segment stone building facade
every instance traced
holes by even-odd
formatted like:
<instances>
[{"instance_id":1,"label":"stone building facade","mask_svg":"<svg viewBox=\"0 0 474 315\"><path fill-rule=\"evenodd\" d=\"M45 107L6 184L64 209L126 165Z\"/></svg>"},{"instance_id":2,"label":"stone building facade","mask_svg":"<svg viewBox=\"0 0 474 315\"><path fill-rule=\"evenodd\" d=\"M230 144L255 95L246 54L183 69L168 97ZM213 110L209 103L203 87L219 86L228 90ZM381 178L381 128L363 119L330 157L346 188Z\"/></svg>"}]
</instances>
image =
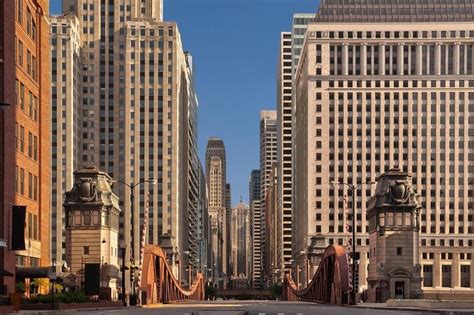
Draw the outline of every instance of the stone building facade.
<instances>
[{"instance_id":1,"label":"stone building facade","mask_svg":"<svg viewBox=\"0 0 474 315\"><path fill-rule=\"evenodd\" d=\"M352 225L345 214L352 208L351 193L343 184L334 189L332 181L354 184L372 181L377 176L394 167L413 174L413 189L419 193L422 206L420 216L420 262L422 270L424 296L465 296L474 287L473 256L473 227L474 121L474 61L474 29L473 2L450 1L451 6L410 2L406 7L398 1L373 1L370 6L356 1L346 1L343 7L337 1L327 0L322 2L314 23L309 24L303 50L293 83L295 131L293 146L295 169L295 229L293 252L311 251L312 240L321 239L321 245L343 244L347 234L345 227ZM360 268L361 290L366 288L369 243L367 213L368 199L375 193L375 187L364 185L356 192L356 242L361 254ZM434 14L434 9L444 14Z\"/></svg>"}]
</instances>

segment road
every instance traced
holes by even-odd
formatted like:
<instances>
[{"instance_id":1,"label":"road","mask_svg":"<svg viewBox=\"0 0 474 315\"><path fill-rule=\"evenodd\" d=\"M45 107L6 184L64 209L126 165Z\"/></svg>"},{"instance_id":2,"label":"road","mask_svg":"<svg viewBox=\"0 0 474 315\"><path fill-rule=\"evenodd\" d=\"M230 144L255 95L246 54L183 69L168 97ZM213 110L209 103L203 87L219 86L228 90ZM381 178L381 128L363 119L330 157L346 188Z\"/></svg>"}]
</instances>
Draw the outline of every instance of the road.
<instances>
[{"instance_id":1,"label":"road","mask_svg":"<svg viewBox=\"0 0 474 315\"><path fill-rule=\"evenodd\" d=\"M315 315L319 314L326 315L349 314L353 315L374 314L400 315L423 314L428 314L427 311L423 312L396 310L378 310L362 308L343 307L310 303L298 302L257 301L256 301L209 301L196 304L189 303L158 305L154 307L128 309L102 310L76 312L68 311L70 315L100 314L103 315L121 314L126 315L136 314L177 315Z\"/></svg>"}]
</instances>

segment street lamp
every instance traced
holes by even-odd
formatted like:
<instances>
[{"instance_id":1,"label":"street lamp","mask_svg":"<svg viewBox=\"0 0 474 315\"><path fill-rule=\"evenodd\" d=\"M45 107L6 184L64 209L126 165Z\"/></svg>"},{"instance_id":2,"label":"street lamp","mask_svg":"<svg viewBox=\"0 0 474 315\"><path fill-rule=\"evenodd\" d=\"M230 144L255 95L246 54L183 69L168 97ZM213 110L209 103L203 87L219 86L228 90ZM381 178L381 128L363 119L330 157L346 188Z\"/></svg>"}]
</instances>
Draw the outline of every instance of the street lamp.
<instances>
[{"instance_id":1,"label":"street lamp","mask_svg":"<svg viewBox=\"0 0 474 315\"><path fill-rule=\"evenodd\" d=\"M334 188L340 185L344 185L348 187L348 188L352 190L352 256L352 283L351 300L351 304L356 305L355 271L355 267L356 239L355 230L356 232L356 190L363 185L367 184L368 185L373 185L377 183L374 181L369 181L357 184L356 185L343 182L330 181Z\"/></svg>"},{"instance_id":2,"label":"street lamp","mask_svg":"<svg viewBox=\"0 0 474 315\"><path fill-rule=\"evenodd\" d=\"M133 265L135 264L135 245L134 238L135 234L134 227L135 220L134 211L134 196L135 198L134 192L135 188L140 185L146 183L151 183L156 186L156 180L143 180L137 183L132 183L134 182L129 183L119 180L113 180L112 183L119 183L126 186L131 189L130 190L130 201L131 223L131 229L132 233L131 240L131 254L130 259ZM132 289L132 293L135 293L135 280L134 283L131 283ZM131 268L130 271L131 273L135 273L135 268ZM125 235L125 230L124 232L124 237Z\"/></svg>"},{"instance_id":3,"label":"street lamp","mask_svg":"<svg viewBox=\"0 0 474 315\"><path fill-rule=\"evenodd\" d=\"M126 268L125 263L126 243L124 239L120 239L119 245L121 250L122 260L122 300L123 306L127 306L125 290L125 272Z\"/></svg>"},{"instance_id":4,"label":"street lamp","mask_svg":"<svg viewBox=\"0 0 474 315\"><path fill-rule=\"evenodd\" d=\"M292 259L290 261L291 264L296 263L296 281L297 288L299 291L300 283L300 268L298 264L297 265L296 260Z\"/></svg>"},{"instance_id":5,"label":"street lamp","mask_svg":"<svg viewBox=\"0 0 474 315\"><path fill-rule=\"evenodd\" d=\"M302 250L300 251L300 255L306 255L305 258L306 280L306 284L309 284L310 280L309 259L307 255L306 251Z\"/></svg>"}]
</instances>

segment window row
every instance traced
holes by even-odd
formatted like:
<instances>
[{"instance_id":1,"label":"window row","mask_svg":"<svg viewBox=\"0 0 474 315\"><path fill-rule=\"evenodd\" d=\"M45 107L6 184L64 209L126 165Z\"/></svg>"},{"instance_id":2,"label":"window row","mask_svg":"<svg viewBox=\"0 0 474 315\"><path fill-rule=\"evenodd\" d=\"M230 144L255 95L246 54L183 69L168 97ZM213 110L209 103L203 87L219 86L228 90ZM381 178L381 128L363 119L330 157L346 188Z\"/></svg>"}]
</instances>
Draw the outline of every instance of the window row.
<instances>
[{"instance_id":1,"label":"window row","mask_svg":"<svg viewBox=\"0 0 474 315\"><path fill-rule=\"evenodd\" d=\"M40 200L39 199L39 184L38 177L26 170L16 165L15 170L15 192L36 201Z\"/></svg>"},{"instance_id":2,"label":"window row","mask_svg":"<svg viewBox=\"0 0 474 315\"><path fill-rule=\"evenodd\" d=\"M28 131L28 135L26 138L26 131L25 127L18 123L15 123L15 148L21 152L28 155L27 156L37 162L39 158L39 141L38 137L31 132Z\"/></svg>"},{"instance_id":3,"label":"window row","mask_svg":"<svg viewBox=\"0 0 474 315\"><path fill-rule=\"evenodd\" d=\"M32 14L31 11L35 12L34 8L30 9L24 0L16 0L16 17L17 23L24 27L24 23L26 22L26 33L34 40L32 41L36 41L37 35L37 28L35 19ZM26 7L26 21L24 21L24 13Z\"/></svg>"},{"instance_id":4,"label":"window row","mask_svg":"<svg viewBox=\"0 0 474 315\"><path fill-rule=\"evenodd\" d=\"M27 89L23 83L16 79L15 84L15 95L16 105L35 121L38 122L39 116L39 106L38 97L33 94L32 92Z\"/></svg>"}]
</instances>

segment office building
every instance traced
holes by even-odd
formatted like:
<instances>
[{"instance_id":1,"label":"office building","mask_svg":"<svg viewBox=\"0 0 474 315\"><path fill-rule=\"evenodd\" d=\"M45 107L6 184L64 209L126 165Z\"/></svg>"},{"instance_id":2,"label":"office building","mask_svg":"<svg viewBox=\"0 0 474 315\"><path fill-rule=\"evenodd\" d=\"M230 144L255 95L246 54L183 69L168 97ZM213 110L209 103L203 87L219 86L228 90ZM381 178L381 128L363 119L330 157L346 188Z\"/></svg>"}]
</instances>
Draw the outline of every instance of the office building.
<instances>
[{"instance_id":1,"label":"office building","mask_svg":"<svg viewBox=\"0 0 474 315\"><path fill-rule=\"evenodd\" d=\"M303 267L302 257L305 253L318 253L329 244L342 244L346 235L345 226L352 225L345 208L352 209L352 191L344 185L331 186L332 181L354 184L372 181L379 175L395 167L413 174L413 188L420 196L422 208L420 218L420 259L423 280L422 287L425 297L465 295L474 287L472 267L473 224L472 219L474 156L471 152L474 147L474 88L473 73L474 3L462 1L450 1L449 7L438 2L402 4L398 1L374 1L369 5L353 0L340 5L338 1L322 1L315 23L309 24L303 50L294 81L295 121L293 152L295 167L295 211L293 253L298 253L295 261ZM356 244L361 254L359 266L360 290L366 289L368 240L366 212L368 198L374 195L375 187L363 184L356 192Z\"/></svg>"},{"instance_id":2,"label":"office building","mask_svg":"<svg viewBox=\"0 0 474 315\"><path fill-rule=\"evenodd\" d=\"M292 138L293 134L292 105L292 81L300 56L306 32L307 24L314 20L315 13L294 13L293 18L292 28L291 32L282 32L280 38L280 49L278 65L277 84L277 109L278 131L278 178L279 178L278 193L278 211L282 218L282 242L281 256L283 268L286 269L291 269L292 250L292 204L293 197L292 194L292 174L293 170L292 155ZM284 270L280 271L284 274Z\"/></svg>"},{"instance_id":3,"label":"office building","mask_svg":"<svg viewBox=\"0 0 474 315\"><path fill-rule=\"evenodd\" d=\"M292 37L290 32L282 32L280 38L280 49L278 65L277 84L277 110L278 132L278 139L277 143L278 149L277 153L278 167L278 212L280 213L282 222L282 264L286 270L291 268L292 225L292 162L292 64Z\"/></svg>"},{"instance_id":4,"label":"office building","mask_svg":"<svg viewBox=\"0 0 474 315\"><path fill-rule=\"evenodd\" d=\"M265 110L260 112L260 188L261 224L261 235L262 249L264 252L267 240L266 231L266 219L265 215L267 191L271 184L272 165L277 162L277 114L276 110ZM265 269L267 256L262 255L262 266L264 273L264 278L268 276L265 272L268 269Z\"/></svg>"},{"instance_id":5,"label":"office building","mask_svg":"<svg viewBox=\"0 0 474 315\"><path fill-rule=\"evenodd\" d=\"M15 279L16 267L25 267L27 274L30 267L51 266L50 253L50 156L51 152L50 107L50 39L48 14L49 10L48 1L3 1L0 5L0 178L0 267L2 274L0 278L0 292L5 295L16 292ZM25 287L29 295L29 280L25 280ZM24 230L14 228L25 226Z\"/></svg>"},{"instance_id":6,"label":"office building","mask_svg":"<svg viewBox=\"0 0 474 315\"><path fill-rule=\"evenodd\" d=\"M252 288L255 289L260 289L263 287L262 270L262 250L261 227L262 222L261 207L260 177L261 171L259 170L252 170L250 174L249 183L249 195L250 217L250 223L251 227L250 231L251 235L251 262L252 262L250 279Z\"/></svg>"},{"instance_id":7,"label":"office building","mask_svg":"<svg viewBox=\"0 0 474 315\"><path fill-rule=\"evenodd\" d=\"M266 240L264 248L264 254L266 258L264 267L266 277L265 281L268 288L274 283L281 282L283 281L284 273L282 255L283 248L282 243L283 238L282 227L283 223L282 216L278 208L278 185L279 181L278 174L278 164L274 163L272 166L272 170L270 178L270 184L267 190L265 206L265 210Z\"/></svg>"},{"instance_id":8,"label":"office building","mask_svg":"<svg viewBox=\"0 0 474 315\"><path fill-rule=\"evenodd\" d=\"M249 266L248 262L250 250L250 223L249 206L242 201L241 201L232 208L231 234L232 246L232 261L233 263L232 278L247 278L249 274Z\"/></svg>"},{"instance_id":9,"label":"office building","mask_svg":"<svg viewBox=\"0 0 474 315\"><path fill-rule=\"evenodd\" d=\"M213 260L212 275L215 284L219 284L220 288L224 286L224 278L227 273L226 267L228 262L227 253L227 245L225 240L227 239L227 211L226 207L227 203L226 196L226 156L224 142L218 138L209 138L206 150L206 177L209 195L208 202L208 210L211 222L212 238L212 252Z\"/></svg>"},{"instance_id":10,"label":"office building","mask_svg":"<svg viewBox=\"0 0 474 315\"><path fill-rule=\"evenodd\" d=\"M51 150L51 176L52 180L51 197L51 211L52 215L51 230L51 258L55 260L58 272L67 266L65 230L66 218L63 208L65 193L73 188L74 180L73 172L80 169L82 145L81 139L81 119L82 115L80 95L81 91L82 43L80 33L80 24L78 19L75 15L51 16L51 87L52 91L51 96L51 130L53 136Z\"/></svg>"},{"instance_id":11,"label":"office building","mask_svg":"<svg viewBox=\"0 0 474 315\"><path fill-rule=\"evenodd\" d=\"M105 6L102 1L75 1L63 0L63 14L75 15L80 22L81 60L80 75L81 153L79 165L86 166L95 165L118 181L114 186L114 191L119 197L123 211L120 221L120 232L127 231L123 236L129 246L126 260L131 255L134 261L138 261L140 253L140 234L143 230L145 203L149 205L148 225L146 229L146 243L158 244L165 249L176 273L179 265L183 274L189 260L196 267L198 256L197 218L199 193L198 189L197 128L197 99L194 87L194 73L192 56L184 51L177 23L163 21L163 1L111 1ZM131 187L134 187L133 215L126 209L131 209ZM73 78L66 78L66 82L74 82ZM189 255L182 254L189 251Z\"/></svg>"},{"instance_id":12,"label":"office building","mask_svg":"<svg viewBox=\"0 0 474 315\"><path fill-rule=\"evenodd\" d=\"M232 216L231 195L231 185L230 183L226 183L226 219L227 225L226 230L228 231L227 236L227 250L228 256L227 269L229 274L231 274L232 269L231 246L232 246L231 239L231 228Z\"/></svg>"}]
</instances>

